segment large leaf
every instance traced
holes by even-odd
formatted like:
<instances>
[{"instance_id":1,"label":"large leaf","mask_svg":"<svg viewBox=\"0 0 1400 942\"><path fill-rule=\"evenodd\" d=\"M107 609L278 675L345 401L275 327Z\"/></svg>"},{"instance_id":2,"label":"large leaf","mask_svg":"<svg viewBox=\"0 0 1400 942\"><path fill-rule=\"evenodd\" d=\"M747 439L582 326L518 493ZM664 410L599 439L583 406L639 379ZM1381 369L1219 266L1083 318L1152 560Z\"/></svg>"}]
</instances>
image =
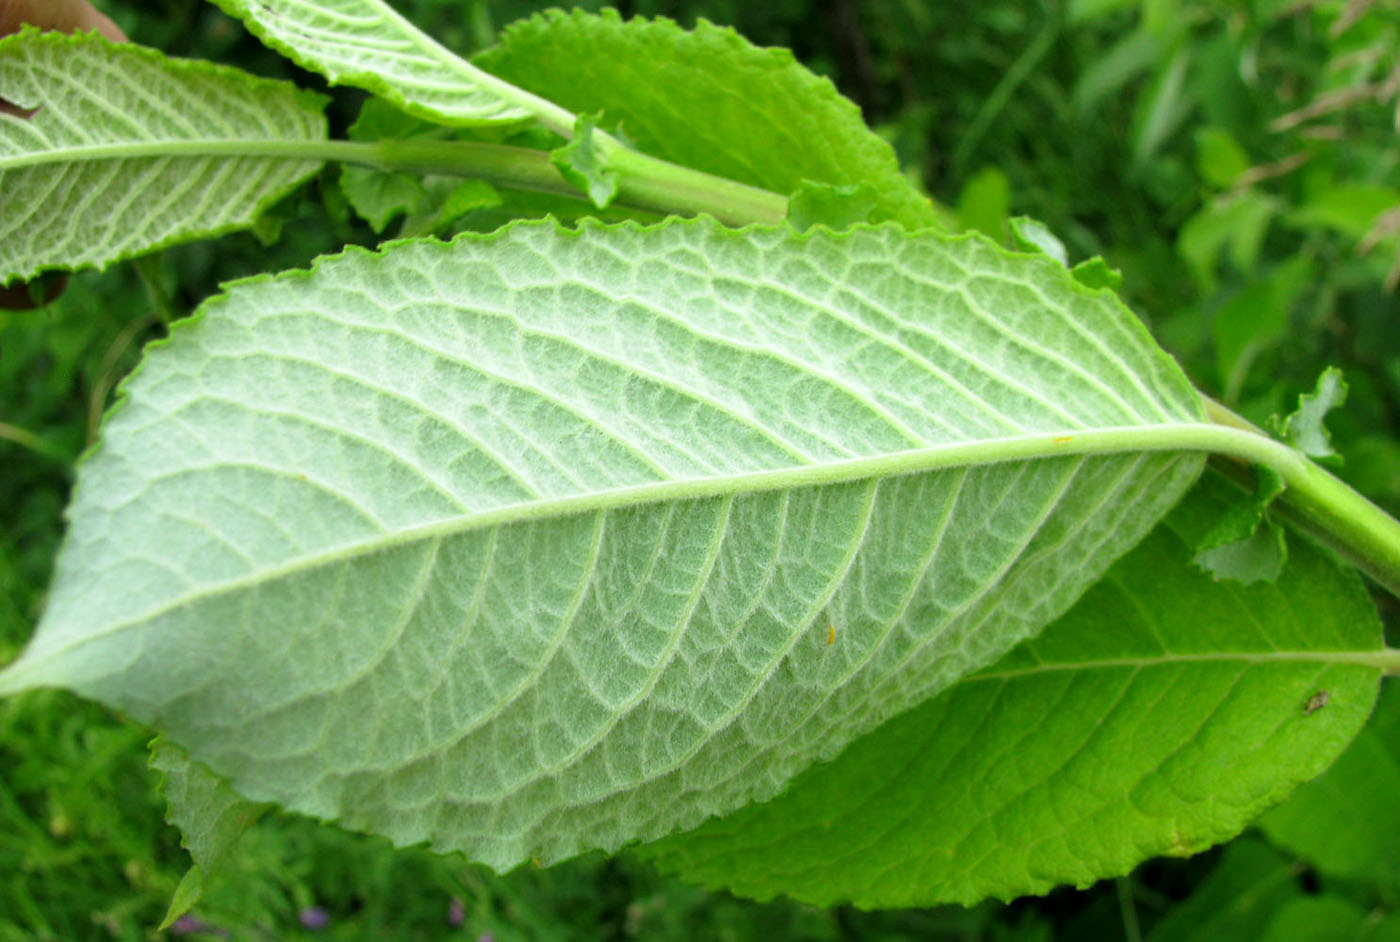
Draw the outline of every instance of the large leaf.
<instances>
[{"instance_id":1,"label":"large leaf","mask_svg":"<svg viewBox=\"0 0 1400 942\"><path fill-rule=\"evenodd\" d=\"M89 35L71 36L28 30L0 41L0 97L37 113L26 119L0 115L0 284L51 268L99 267L179 241L200 238L251 225L261 211L320 168L320 162L297 152L302 145L326 138L322 97L235 70L193 61L167 59L154 51Z\"/></svg>"},{"instance_id":2,"label":"large leaf","mask_svg":"<svg viewBox=\"0 0 1400 942\"><path fill-rule=\"evenodd\" d=\"M1361 580L1300 539L1279 581L1250 587L1214 579L1189 565L1197 542L1237 497L1220 478L1208 477L1152 534L1111 568L1064 617L996 664L852 745L834 762L811 769L780 797L651 846L643 852L685 877L765 899L781 892L820 905L848 899L864 907L972 903L991 896L1010 898L1126 873L1148 856L1192 854L1236 835L1263 810L1330 765L1366 721L1378 690L1379 668L1337 662L1339 656L1383 647L1380 623Z\"/></svg>"},{"instance_id":3,"label":"large leaf","mask_svg":"<svg viewBox=\"0 0 1400 942\"><path fill-rule=\"evenodd\" d=\"M1199 427L1199 399L1179 371L1112 294L1088 291L1050 259L1012 255L979 237L908 236L898 226L801 237L786 229L732 231L702 219L650 228L520 224L493 236L352 251L305 272L239 283L148 354L80 475L48 608L29 650L0 677L0 690L66 685L158 726L244 796L505 866L660 835L773 794L793 775L1035 633L1151 528L1199 473L1199 455L1166 451L1090 454L1090 450L1168 446Z\"/></svg>"},{"instance_id":4,"label":"large leaf","mask_svg":"<svg viewBox=\"0 0 1400 942\"><path fill-rule=\"evenodd\" d=\"M333 83L365 88L411 113L449 124L472 125L518 122L539 112L532 98L463 60L413 25L382 0L210 0L230 15L241 19L262 42L302 66L325 76Z\"/></svg>"},{"instance_id":5,"label":"large leaf","mask_svg":"<svg viewBox=\"0 0 1400 942\"><path fill-rule=\"evenodd\" d=\"M579 113L604 112L605 125L619 124L622 135L641 150L679 164L783 194L797 192L805 180L838 185L869 185L875 194L875 219L898 221L911 228L936 225L931 205L903 176L890 145L868 129L858 107L840 95L830 81L805 69L787 49L758 49L734 31L701 20L691 32L666 19L623 19L613 10L596 14L552 10L512 25L503 33L500 45L477 56L474 61L490 72Z\"/></svg>"}]
</instances>

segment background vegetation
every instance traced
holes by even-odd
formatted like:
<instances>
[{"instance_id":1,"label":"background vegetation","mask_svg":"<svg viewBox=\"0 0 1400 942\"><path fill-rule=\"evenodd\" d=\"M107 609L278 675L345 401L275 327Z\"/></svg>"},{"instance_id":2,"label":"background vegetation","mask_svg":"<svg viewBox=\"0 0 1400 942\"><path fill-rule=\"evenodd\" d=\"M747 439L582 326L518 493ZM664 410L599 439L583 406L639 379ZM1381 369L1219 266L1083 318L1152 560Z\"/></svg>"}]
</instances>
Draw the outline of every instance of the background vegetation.
<instances>
[{"instance_id":1,"label":"background vegetation","mask_svg":"<svg viewBox=\"0 0 1400 942\"><path fill-rule=\"evenodd\" d=\"M1400 308L1394 295L1400 276L1400 5L1382 2L1131 0L924 2L920 0L640 0L618 3L623 12L731 24L759 44L787 46L861 105L955 228L977 228L1006 241L1011 214L1038 217L1065 241L1072 259L1100 253L1123 272L1123 293L1198 384L1257 422L1285 408L1328 363L1344 367L1352 398L1332 424L1345 478L1395 513L1400 510ZM1004 905L874 914L742 901L668 880L626 855L497 877L479 868L284 817L253 828L238 859L179 933L253 939L827 939L1272 938L1400 938L1400 822L1385 806L1400 786L1395 697L1385 694L1378 719L1334 772L1231 845L1186 861L1152 861L1122 880ZM0 660L18 653L41 605L75 458L90 440L114 385L135 363L142 345L232 277L295 266L347 242L374 244L376 234L344 212L334 169L278 213L283 238L268 248L250 233L183 248L99 275L76 276L60 300L39 312L0 313L0 581ZM0 939L148 939L187 864L145 764L146 731L67 695L43 692L0 704ZM201 0L99 1L136 42L319 86ZM498 27L543 6L521 0L397 0L400 10L458 52L489 46ZM363 97L338 91L332 118L343 135ZM1391 629L1398 609L1381 601ZM1349 809L1323 821L1319 808Z\"/></svg>"}]
</instances>

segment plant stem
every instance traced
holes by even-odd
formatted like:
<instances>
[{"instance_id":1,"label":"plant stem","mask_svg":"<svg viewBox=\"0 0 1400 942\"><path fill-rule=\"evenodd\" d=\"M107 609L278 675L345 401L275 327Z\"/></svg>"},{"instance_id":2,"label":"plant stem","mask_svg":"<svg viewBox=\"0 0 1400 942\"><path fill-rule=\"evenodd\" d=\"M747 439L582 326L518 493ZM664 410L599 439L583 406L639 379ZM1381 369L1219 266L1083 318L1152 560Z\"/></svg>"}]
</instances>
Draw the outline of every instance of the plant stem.
<instances>
[{"instance_id":1,"label":"plant stem","mask_svg":"<svg viewBox=\"0 0 1400 942\"><path fill-rule=\"evenodd\" d=\"M1266 465L1279 473L1285 481L1286 489L1279 499L1291 522L1357 567L1393 595L1400 599L1400 523L1362 495L1296 450L1270 438L1262 431L1214 400L1202 396L1209 417L1219 425L1256 436L1262 444L1258 459L1237 452L1225 454Z\"/></svg>"},{"instance_id":2,"label":"plant stem","mask_svg":"<svg viewBox=\"0 0 1400 942\"><path fill-rule=\"evenodd\" d=\"M710 214L725 225L781 224L787 216L787 199L775 193L678 165L617 145L617 149L604 148L609 165L620 177L620 194L625 201L639 207L687 215Z\"/></svg>"},{"instance_id":3,"label":"plant stem","mask_svg":"<svg viewBox=\"0 0 1400 942\"><path fill-rule=\"evenodd\" d=\"M384 170L479 178L505 187L580 197L580 191L561 176L548 151L465 141L385 140L376 142L280 140L263 140L163 142L160 153L164 155L211 155L252 156L329 161L370 166ZM619 206L689 216L706 213L727 225L779 224L786 218L787 199L779 194L684 167L627 148L600 134L600 143L612 168L619 174ZM139 156L129 144L88 149L83 156L88 160ZM4 167L42 162L21 160L4 161Z\"/></svg>"}]
</instances>

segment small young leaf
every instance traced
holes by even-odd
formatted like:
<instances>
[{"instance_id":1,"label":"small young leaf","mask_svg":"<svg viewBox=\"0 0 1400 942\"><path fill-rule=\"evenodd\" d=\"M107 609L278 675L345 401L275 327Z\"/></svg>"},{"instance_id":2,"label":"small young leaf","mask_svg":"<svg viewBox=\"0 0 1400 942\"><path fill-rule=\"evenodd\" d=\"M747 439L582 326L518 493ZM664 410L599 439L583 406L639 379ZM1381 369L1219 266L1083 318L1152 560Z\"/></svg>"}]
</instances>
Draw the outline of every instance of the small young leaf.
<instances>
[{"instance_id":1,"label":"small young leaf","mask_svg":"<svg viewBox=\"0 0 1400 942\"><path fill-rule=\"evenodd\" d=\"M1014 246L1022 251L1042 253L1068 267L1068 253L1063 243L1042 221L1026 216L1010 218L1009 223Z\"/></svg>"},{"instance_id":2,"label":"small young leaf","mask_svg":"<svg viewBox=\"0 0 1400 942\"><path fill-rule=\"evenodd\" d=\"M1329 458L1337 455L1331 444L1330 435L1325 425L1326 414L1346 402L1347 386L1339 369L1330 366L1320 375L1314 393L1299 396L1299 408L1284 420L1282 432L1285 441L1311 458Z\"/></svg>"},{"instance_id":3,"label":"small young leaf","mask_svg":"<svg viewBox=\"0 0 1400 942\"><path fill-rule=\"evenodd\" d=\"M824 225L834 230L843 230L860 223L870 222L876 214L877 204L875 190L867 184L848 186L837 186L804 180L802 184L789 198L788 221L798 232L805 231L814 225Z\"/></svg>"},{"instance_id":4,"label":"small young leaf","mask_svg":"<svg viewBox=\"0 0 1400 942\"><path fill-rule=\"evenodd\" d=\"M427 193L420 178L406 174L384 172L373 168L354 166L342 167L339 183L340 188L357 214L367 221L376 233L382 233L391 220L400 215L421 212L427 201Z\"/></svg>"},{"instance_id":5,"label":"small young leaf","mask_svg":"<svg viewBox=\"0 0 1400 942\"><path fill-rule=\"evenodd\" d=\"M28 30L0 40L0 97L37 112L29 119L0 115L0 284L53 268L98 267L169 245L251 226L265 209L317 171L321 161L298 156L297 145L325 139L324 99L291 86L203 62L167 59L155 51L86 35L69 36ZM262 148L279 147L284 156L239 156L235 150L243 143Z\"/></svg>"},{"instance_id":6,"label":"small young leaf","mask_svg":"<svg viewBox=\"0 0 1400 942\"><path fill-rule=\"evenodd\" d=\"M1230 579L1247 585L1257 581L1274 581L1279 575L1287 559L1287 545L1283 529L1265 516L1268 506L1284 489L1284 481L1275 471L1257 466L1255 472L1257 487L1251 495L1238 497L1199 543L1193 563L1218 579Z\"/></svg>"},{"instance_id":7,"label":"small young leaf","mask_svg":"<svg viewBox=\"0 0 1400 942\"><path fill-rule=\"evenodd\" d=\"M1329 765L1367 720L1380 681L1377 667L1336 663L1338 651L1368 652L1382 647L1381 626L1361 580L1301 541L1282 580L1248 588L1213 580L1187 566L1195 544L1238 493L1225 479L1209 475L1164 522L1042 635L931 701L854 743L835 761L809 770L778 798L641 849L668 872L764 900L780 893L823 906L845 900L864 907L973 903L990 896L1009 898L1123 874L1149 856L1192 854L1234 836L1261 811ZM1308 716L1303 707L1321 688L1330 692L1327 707Z\"/></svg>"},{"instance_id":8,"label":"small young leaf","mask_svg":"<svg viewBox=\"0 0 1400 942\"><path fill-rule=\"evenodd\" d=\"M1199 550L1193 561L1198 566L1218 579L1230 579L1246 585L1261 581L1271 582L1279 577L1287 560L1287 544L1284 530L1271 520L1263 519L1246 536Z\"/></svg>"},{"instance_id":9,"label":"small young leaf","mask_svg":"<svg viewBox=\"0 0 1400 942\"><path fill-rule=\"evenodd\" d=\"M1101 256L1093 256L1071 267L1071 273L1077 281L1092 289L1106 288L1116 292L1122 287L1122 273L1110 267Z\"/></svg>"},{"instance_id":10,"label":"small young leaf","mask_svg":"<svg viewBox=\"0 0 1400 942\"><path fill-rule=\"evenodd\" d=\"M596 208L605 209L611 204L618 191L618 175L600 158L594 145L593 136L600 114L578 116L573 135L566 144L552 152L551 160L566 180L587 194L589 199Z\"/></svg>"},{"instance_id":11,"label":"small young leaf","mask_svg":"<svg viewBox=\"0 0 1400 942\"><path fill-rule=\"evenodd\" d=\"M471 210L500 204L500 196L488 182L435 175L422 176L358 166L347 166L341 169L340 190L358 214L380 234L399 214L407 216L398 237L432 234ZM448 129L425 122L376 98L369 98L347 133L352 140L369 141L417 139L422 140L442 139L449 133Z\"/></svg>"},{"instance_id":12,"label":"small young leaf","mask_svg":"<svg viewBox=\"0 0 1400 942\"><path fill-rule=\"evenodd\" d=\"M603 113L642 151L673 162L783 194L797 192L805 179L835 185L869 184L876 193L876 220L895 220L912 229L937 224L929 202L904 178L889 144L869 130L858 107L838 94L831 82L808 71L785 49L758 49L734 31L700 20L692 31L667 20L623 19L612 9L599 14L551 10L506 28L499 47L485 51L473 60L485 70L579 113Z\"/></svg>"},{"instance_id":13,"label":"small young leaf","mask_svg":"<svg viewBox=\"0 0 1400 942\"><path fill-rule=\"evenodd\" d=\"M1118 300L1083 288L1050 259L1006 252L984 239L882 227L797 235L789 228L730 230L702 218L649 228L518 224L492 236L412 242L320 260L315 270L238 283L148 352L82 469L44 619L25 655L0 673L0 691L50 683L73 688L159 727L243 796L507 867L655 837L775 793L790 777L1041 629L1152 527L1198 475L1203 457L1193 450L1074 454L1072 441L1173 440L1202 423L1199 395Z\"/></svg>"},{"instance_id":14,"label":"small young leaf","mask_svg":"<svg viewBox=\"0 0 1400 942\"><path fill-rule=\"evenodd\" d=\"M427 208L406 218L399 233L400 238L431 235L443 231L468 213L502 206L505 202L500 192L486 181L471 179L467 180L438 176L430 176L423 179Z\"/></svg>"}]
</instances>

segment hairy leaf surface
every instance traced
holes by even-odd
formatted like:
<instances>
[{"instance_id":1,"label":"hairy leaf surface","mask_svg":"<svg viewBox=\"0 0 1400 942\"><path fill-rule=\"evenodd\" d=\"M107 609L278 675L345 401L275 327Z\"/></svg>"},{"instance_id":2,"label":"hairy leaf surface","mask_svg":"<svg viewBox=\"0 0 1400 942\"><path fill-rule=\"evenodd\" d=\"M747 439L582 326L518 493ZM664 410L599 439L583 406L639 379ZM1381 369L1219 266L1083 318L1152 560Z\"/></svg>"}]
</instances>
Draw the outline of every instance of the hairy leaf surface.
<instances>
[{"instance_id":1,"label":"hairy leaf surface","mask_svg":"<svg viewBox=\"0 0 1400 942\"><path fill-rule=\"evenodd\" d=\"M333 83L365 88L407 111L448 124L471 125L516 122L532 117L524 95L457 56L413 25L382 0L210 0L231 16L241 19L263 43L302 66L325 76Z\"/></svg>"},{"instance_id":2,"label":"hairy leaf surface","mask_svg":"<svg viewBox=\"0 0 1400 942\"><path fill-rule=\"evenodd\" d=\"M874 192L876 220L894 220L914 229L937 224L929 203L902 174L891 146L867 127L858 107L839 93L828 79L816 76L784 49L757 48L736 32L702 20L690 31L669 20L623 19L612 9L599 14L551 10L507 27L498 47L483 52L473 60L490 72L579 113L604 112L603 128L617 124L623 137L643 151L667 160L786 195L796 192L807 181L836 185L869 185Z\"/></svg>"},{"instance_id":3,"label":"hairy leaf surface","mask_svg":"<svg viewBox=\"0 0 1400 942\"><path fill-rule=\"evenodd\" d=\"M36 113L28 118L0 115L0 284L51 268L100 267L177 242L200 238L251 225L263 210L315 172L321 163L296 154L297 145L326 138L322 98L289 85L197 61L167 59L155 51L87 35L69 36L28 30L0 41L0 97ZM259 157L246 153L257 146L276 148Z\"/></svg>"},{"instance_id":4,"label":"hairy leaf surface","mask_svg":"<svg viewBox=\"0 0 1400 942\"><path fill-rule=\"evenodd\" d=\"M1327 767L1365 724L1378 691L1379 668L1335 662L1337 654L1381 649L1382 628L1362 582L1300 538L1281 580L1247 588L1233 581L1217 581L1189 564L1197 541L1227 509L1232 486L1209 476L1152 534L1111 568L1065 616L996 664L858 741L832 763L811 769L778 798L643 849L664 868L701 882L765 899L780 893L821 905L850 900L865 908L975 902L993 896L1007 899L1124 874L1149 856L1191 854L1235 836L1263 810Z\"/></svg>"},{"instance_id":5,"label":"hairy leaf surface","mask_svg":"<svg viewBox=\"0 0 1400 942\"><path fill-rule=\"evenodd\" d=\"M1152 527L1199 473L1199 455L1167 451L1075 455L1073 441L1197 428L1199 400L1180 372L1112 294L1088 291L1052 260L1009 254L981 237L910 236L896 226L798 237L788 229L733 231L702 219L651 228L520 224L493 236L398 244L377 255L357 249L303 272L239 283L148 354L81 473L48 610L27 653L0 677L0 690L63 684L154 723L246 797L506 866L661 835L774 793L796 773L1036 633Z\"/></svg>"}]
</instances>

